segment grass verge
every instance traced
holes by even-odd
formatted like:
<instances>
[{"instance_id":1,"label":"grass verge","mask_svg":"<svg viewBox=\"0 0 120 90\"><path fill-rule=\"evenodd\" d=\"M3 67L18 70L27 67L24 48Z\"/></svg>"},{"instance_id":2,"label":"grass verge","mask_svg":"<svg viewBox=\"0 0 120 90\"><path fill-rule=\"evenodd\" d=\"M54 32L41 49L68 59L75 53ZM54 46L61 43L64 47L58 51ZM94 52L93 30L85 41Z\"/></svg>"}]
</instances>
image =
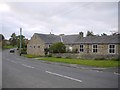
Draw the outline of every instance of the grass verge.
<instances>
[{"instance_id":1,"label":"grass verge","mask_svg":"<svg viewBox=\"0 0 120 90\"><path fill-rule=\"evenodd\" d=\"M46 58L41 58L38 60L43 60L47 61L58 62L72 64L85 65L89 66L102 67L118 67L118 63L120 63L120 61L106 60L88 60L74 59L60 58L48 57L44 57Z\"/></svg>"},{"instance_id":2,"label":"grass verge","mask_svg":"<svg viewBox=\"0 0 120 90\"><path fill-rule=\"evenodd\" d=\"M119 64L117 63L120 63L120 61L110 60L89 60L75 59L63 58L49 57L43 57L32 55L26 54L22 55L28 58L41 58L37 60L41 60L55 62L66 63L70 64L74 64L83 65L90 66L101 67L105 68L106 67L118 67Z\"/></svg>"},{"instance_id":3,"label":"grass verge","mask_svg":"<svg viewBox=\"0 0 120 90\"><path fill-rule=\"evenodd\" d=\"M15 48L15 46L9 45L7 46L3 46L3 49L8 49Z\"/></svg>"},{"instance_id":4,"label":"grass verge","mask_svg":"<svg viewBox=\"0 0 120 90\"><path fill-rule=\"evenodd\" d=\"M40 57L40 56L27 54L22 54L22 56L29 58L35 58Z\"/></svg>"}]
</instances>

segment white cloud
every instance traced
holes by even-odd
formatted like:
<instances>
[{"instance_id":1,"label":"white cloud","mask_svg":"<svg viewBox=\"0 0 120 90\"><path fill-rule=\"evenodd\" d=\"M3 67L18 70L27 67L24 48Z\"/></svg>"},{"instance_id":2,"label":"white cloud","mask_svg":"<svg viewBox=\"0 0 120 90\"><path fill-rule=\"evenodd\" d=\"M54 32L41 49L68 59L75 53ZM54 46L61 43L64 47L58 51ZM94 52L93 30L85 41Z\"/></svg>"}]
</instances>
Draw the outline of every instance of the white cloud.
<instances>
[{"instance_id":1,"label":"white cloud","mask_svg":"<svg viewBox=\"0 0 120 90\"><path fill-rule=\"evenodd\" d=\"M8 5L4 3L0 3L0 12L9 12L10 11L10 7Z\"/></svg>"},{"instance_id":2,"label":"white cloud","mask_svg":"<svg viewBox=\"0 0 120 90\"><path fill-rule=\"evenodd\" d=\"M3 31L3 35L4 33L6 37L10 36L10 33L17 32L15 33L19 34L19 28L22 27L23 29L23 34L28 38L30 38L33 34L37 32L40 33L50 33L52 28L52 33L58 34L62 33L67 34L76 34L80 32L81 31L86 32L87 30L91 30L97 34L100 34L104 32L109 34L110 32L110 30L117 30L118 24L117 20L118 18L118 8L117 3L113 2L109 3L110 2L100 2L96 3L90 2L59 2L61 3L53 2L36 2L19 2L21 3L16 2L6 3L5 5L9 7L10 7L9 12L6 12L2 14L2 22L0 22L0 24L4 25Z\"/></svg>"}]
</instances>

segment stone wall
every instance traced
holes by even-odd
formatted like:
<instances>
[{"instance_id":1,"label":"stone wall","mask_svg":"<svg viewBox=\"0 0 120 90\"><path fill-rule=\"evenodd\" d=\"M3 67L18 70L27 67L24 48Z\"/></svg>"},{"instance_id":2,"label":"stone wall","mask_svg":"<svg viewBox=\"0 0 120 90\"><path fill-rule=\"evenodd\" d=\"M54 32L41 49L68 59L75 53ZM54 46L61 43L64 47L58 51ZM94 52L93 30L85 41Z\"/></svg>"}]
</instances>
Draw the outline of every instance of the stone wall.
<instances>
[{"instance_id":1,"label":"stone wall","mask_svg":"<svg viewBox=\"0 0 120 90\"><path fill-rule=\"evenodd\" d=\"M118 59L118 57L120 57L119 55L115 54L111 55L111 54L102 55L98 54L100 55L96 54L98 55L88 54L74 53L59 53L55 54L52 54L52 56L56 57L69 58L74 58L87 59L101 59L99 60L104 59Z\"/></svg>"}]
</instances>

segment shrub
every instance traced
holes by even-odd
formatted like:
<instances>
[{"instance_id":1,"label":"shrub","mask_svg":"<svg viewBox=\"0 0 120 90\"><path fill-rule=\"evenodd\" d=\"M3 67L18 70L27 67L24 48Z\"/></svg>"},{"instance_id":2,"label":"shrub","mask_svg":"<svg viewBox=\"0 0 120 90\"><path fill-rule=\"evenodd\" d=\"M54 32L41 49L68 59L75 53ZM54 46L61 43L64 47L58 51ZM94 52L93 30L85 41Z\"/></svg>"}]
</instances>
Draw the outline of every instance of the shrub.
<instances>
[{"instance_id":1,"label":"shrub","mask_svg":"<svg viewBox=\"0 0 120 90\"><path fill-rule=\"evenodd\" d=\"M60 56L56 56L56 58L63 58Z\"/></svg>"},{"instance_id":2,"label":"shrub","mask_svg":"<svg viewBox=\"0 0 120 90\"><path fill-rule=\"evenodd\" d=\"M70 59L72 58L69 56L64 57Z\"/></svg>"},{"instance_id":3,"label":"shrub","mask_svg":"<svg viewBox=\"0 0 120 90\"><path fill-rule=\"evenodd\" d=\"M56 42L58 43L53 43L55 44L51 45L49 49L51 53L65 53L66 51L66 46L61 42Z\"/></svg>"},{"instance_id":4,"label":"shrub","mask_svg":"<svg viewBox=\"0 0 120 90\"><path fill-rule=\"evenodd\" d=\"M49 50L50 49L46 48L44 49L45 55L46 56L48 54Z\"/></svg>"},{"instance_id":5,"label":"shrub","mask_svg":"<svg viewBox=\"0 0 120 90\"><path fill-rule=\"evenodd\" d=\"M94 60L105 60L105 58L103 57L99 58L95 58Z\"/></svg>"},{"instance_id":6,"label":"shrub","mask_svg":"<svg viewBox=\"0 0 120 90\"><path fill-rule=\"evenodd\" d=\"M52 57L52 54L48 54L50 55L47 55L47 57Z\"/></svg>"}]
</instances>

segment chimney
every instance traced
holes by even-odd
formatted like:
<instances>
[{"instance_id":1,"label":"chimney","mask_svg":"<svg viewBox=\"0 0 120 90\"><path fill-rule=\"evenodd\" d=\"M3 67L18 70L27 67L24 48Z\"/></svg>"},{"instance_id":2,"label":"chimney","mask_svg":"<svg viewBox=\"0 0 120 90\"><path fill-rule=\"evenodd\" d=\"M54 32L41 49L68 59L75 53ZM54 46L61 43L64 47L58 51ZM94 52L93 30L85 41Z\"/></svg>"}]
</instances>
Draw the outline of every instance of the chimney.
<instances>
[{"instance_id":1,"label":"chimney","mask_svg":"<svg viewBox=\"0 0 120 90\"><path fill-rule=\"evenodd\" d=\"M79 32L79 36L82 37L84 36L84 33L83 32Z\"/></svg>"}]
</instances>

